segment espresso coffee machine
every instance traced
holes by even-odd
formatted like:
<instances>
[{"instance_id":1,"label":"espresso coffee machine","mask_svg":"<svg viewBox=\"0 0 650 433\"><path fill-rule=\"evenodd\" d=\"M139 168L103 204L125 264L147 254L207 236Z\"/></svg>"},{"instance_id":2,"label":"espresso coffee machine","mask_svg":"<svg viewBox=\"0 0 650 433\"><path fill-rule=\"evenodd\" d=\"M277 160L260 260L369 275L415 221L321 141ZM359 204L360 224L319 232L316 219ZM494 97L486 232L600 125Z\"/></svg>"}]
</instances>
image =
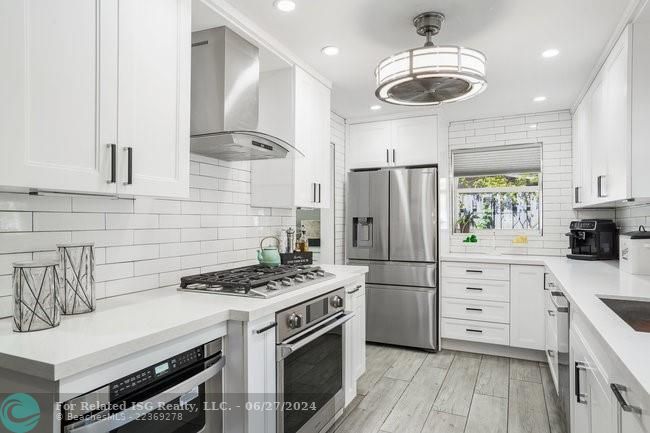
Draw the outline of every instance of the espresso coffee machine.
<instances>
[{"instance_id":1,"label":"espresso coffee machine","mask_svg":"<svg viewBox=\"0 0 650 433\"><path fill-rule=\"evenodd\" d=\"M613 260L618 258L618 240L616 224L612 220L598 219L590 219L570 222L570 232L566 234L570 240L570 244L571 254L566 255L568 258L580 260Z\"/></svg>"}]
</instances>

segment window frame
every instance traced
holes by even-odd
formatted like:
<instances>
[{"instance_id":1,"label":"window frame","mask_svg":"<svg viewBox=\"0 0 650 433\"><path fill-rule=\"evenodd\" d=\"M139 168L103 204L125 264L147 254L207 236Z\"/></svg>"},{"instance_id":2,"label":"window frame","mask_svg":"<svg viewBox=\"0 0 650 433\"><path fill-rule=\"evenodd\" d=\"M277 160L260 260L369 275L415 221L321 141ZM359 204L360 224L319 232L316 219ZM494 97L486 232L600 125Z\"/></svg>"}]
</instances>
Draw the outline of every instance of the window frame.
<instances>
[{"instance_id":1,"label":"window frame","mask_svg":"<svg viewBox=\"0 0 650 433\"><path fill-rule=\"evenodd\" d=\"M450 152L450 175L451 191L450 198L452 202L450 208L452 211L452 216L451 220L452 224L451 231L451 235L463 236L467 234L459 231L457 222L458 218L458 197L461 192L472 193L489 193L512 192L537 192L539 198L538 213L538 228L534 229L487 229L471 228L468 233L499 235L497 234L510 235L536 235L543 236L543 217L544 213L543 204L543 154L542 143L526 143L520 146L529 146L532 144L537 144L540 149L540 168L538 174L538 186L506 187L472 188L458 188L458 177L472 177L470 176L455 176L454 163L454 158L456 151L461 151L465 152L472 151L479 153L483 150L491 150L498 149L499 146L482 149L455 149ZM507 175L533 173L538 173L529 171L525 173L501 173L490 175L476 175L473 177ZM517 147L517 145L511 145L511 147Z\"/></svg>"}]
</instances>

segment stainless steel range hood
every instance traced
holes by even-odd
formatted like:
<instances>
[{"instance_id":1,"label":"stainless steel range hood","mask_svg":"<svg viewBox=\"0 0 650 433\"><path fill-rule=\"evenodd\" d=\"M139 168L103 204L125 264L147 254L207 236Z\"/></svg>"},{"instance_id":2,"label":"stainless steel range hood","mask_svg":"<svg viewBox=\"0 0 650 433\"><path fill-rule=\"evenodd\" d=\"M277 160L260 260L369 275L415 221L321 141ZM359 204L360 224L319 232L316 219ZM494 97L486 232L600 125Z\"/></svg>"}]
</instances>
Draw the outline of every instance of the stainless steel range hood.
<instances>
[{"instance_id":1,"label":"stainless steel range hood","mask_svg":"<svg viewBox=\"0 0 650 433\"><path fill-rule=\"evenodd\" d=\"M226 27L220 27L192 33L191 129L191 152L219 159L231 161L285 158L289 155L300 154L292 145L281 139L258 131L259 101L259 49Z\"/></svg>"}]
</instances>

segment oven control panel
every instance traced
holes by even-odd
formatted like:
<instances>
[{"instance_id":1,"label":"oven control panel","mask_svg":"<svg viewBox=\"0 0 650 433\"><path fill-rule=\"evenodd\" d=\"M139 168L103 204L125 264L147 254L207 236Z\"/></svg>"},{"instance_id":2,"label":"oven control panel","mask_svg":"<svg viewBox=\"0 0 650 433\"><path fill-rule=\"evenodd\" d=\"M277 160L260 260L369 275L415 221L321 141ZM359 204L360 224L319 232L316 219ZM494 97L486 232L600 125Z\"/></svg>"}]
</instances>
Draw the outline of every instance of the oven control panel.
<instances>
[{"instance_id":1,"label":"oven control panel","mask_svg":"<svg viewBox=\"0 0 650 433\"><path fill-rule=\"evenodd\" d=\"M148 385L156 380L203 360L205 356L204 350L204 346L200 346L177 355L173 357L119 379L110 384L110 395L112 401L131 393Z\"/></svg>"},{"instance_id":2,"label":"oven control panel","mask_svg":"<svg viewBox=\"0 0 650 433\"><path fill-rule=\"evenodd\" d=\"M277 341L280 342L295 334L297 334L307 329L311 326L339 312L344 311L345 305L345 293L343 287L339 289L312 299L291 307L276 314L276 321L278 325L277 337Z\"/></svg>"}]
</instances>

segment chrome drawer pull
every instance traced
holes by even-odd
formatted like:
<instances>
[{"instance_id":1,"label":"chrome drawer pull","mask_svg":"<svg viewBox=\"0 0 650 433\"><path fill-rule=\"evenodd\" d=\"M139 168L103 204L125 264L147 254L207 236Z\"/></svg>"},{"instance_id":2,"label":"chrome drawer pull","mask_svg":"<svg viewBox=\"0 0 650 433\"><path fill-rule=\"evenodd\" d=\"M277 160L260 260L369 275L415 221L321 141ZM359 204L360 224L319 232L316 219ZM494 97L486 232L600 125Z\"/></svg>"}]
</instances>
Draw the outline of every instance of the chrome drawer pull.
<instances>
[{"instance_id":1,"label":"chrome drawer pull","mask_svg":"<svg viewBox=\"0 0 650 433\"><path fill-rule=\"evenodd\" d=\"M277 326L277 322L274 322L262 328L255 331L256 334L261 334L267 331L276 327Z\"/></svg>"},{"instance_id":2,"label":"chrome drawer pull","mask_svg":"<svg viewBox=\"0 0 650 433\"><path fill-rule=\"evenodd\" d=\"M484 332L481 330L473 329L469 328L466 328L466 332L480 333Z\"/></svg>"},{"instance_id":3,"label":"chrome drawer pull","mask_svg":"<svg viewBox=\"0 0 650 433\"><path fill-rule=\"evenodd\" d=\"M484 310L480 308L466 307L466 311L474 311L481 312Z\"/></svg>"},{"instance_id":4,"label":"chrome drawer pull","mask_svg":"<svg viewBox=\"0 0 650 433\"><path fill-rule=\"evenodd\" d=\"M466 287L466 290L477 291L483 291L483 288L475 287Z\"/></svg>"},{"instance_id":5,"label":"chrome drawer pull","mask_svg":"<svg viewBox=\"0 0 650 433\"><path fill-rule=\"evenodd\" d=\"M484 271L480 270L467 269L466 272L469 273L484 273L482 272Z\"/></svg>"},{"instance_id":6,"label":"chrome drawer pull","mask_svg":"<svg viewBox=\"0 0 650 433\"><path fill-rule=\"evenodd\" d=\"M626 412L632 412L641 413L641 409L633 406L629 405L623 396L622 397L621 391L625 392L628 388L623 385L612 383L610 387L614 394L622 410Z\"/></svg>"}]
</instances>

